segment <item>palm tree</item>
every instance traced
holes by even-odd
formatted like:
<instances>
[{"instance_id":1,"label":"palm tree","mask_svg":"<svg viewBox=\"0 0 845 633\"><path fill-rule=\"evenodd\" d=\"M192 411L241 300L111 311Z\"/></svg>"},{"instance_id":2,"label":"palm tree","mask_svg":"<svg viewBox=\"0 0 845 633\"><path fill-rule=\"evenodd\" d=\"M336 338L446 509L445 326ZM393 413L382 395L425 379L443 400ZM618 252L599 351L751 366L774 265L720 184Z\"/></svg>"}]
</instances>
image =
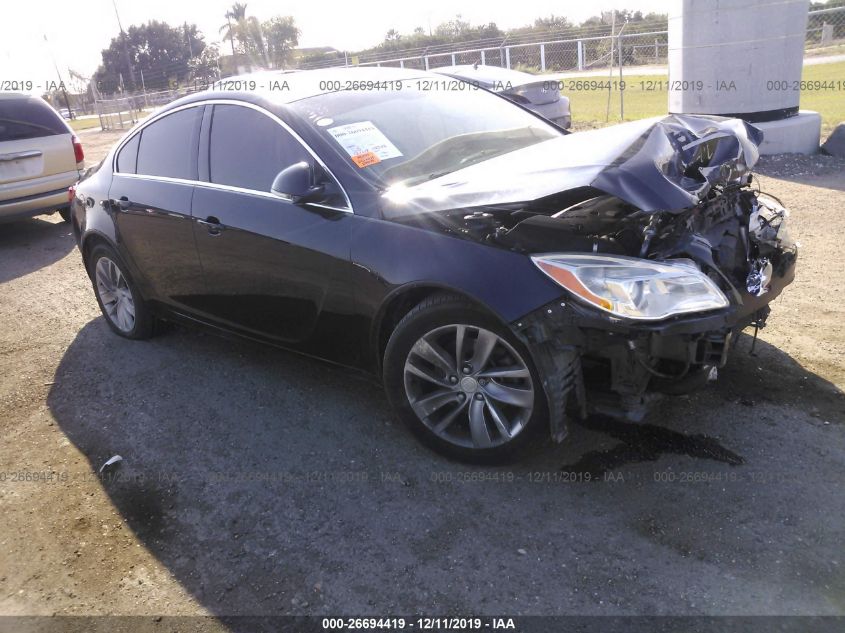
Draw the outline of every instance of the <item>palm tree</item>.
<instances>
[{"instance_id":1,"label":"palm tree","mask_svg":"<svg viewBox=\"0 0 845 633\"><path fill-rule=\"evenodd\" d=\"M244 27L242 31L245 46L249 48L250 52L254 52L265 66L269 66L269 60L267 52L261 24L257 18L251 16L244 21Z\"/></svg>"},{"instance_id":2,"label":"palm tree","mask_svg":"<svg viewBox=\"0 0 845 633\"><path fill-rule=\"evenodd\" d=\"M246 13L247 3L235 2L229 10L224 14L228 22L219 28L219 32L223 35L223 39L230 39L233 58L235 57L235 50L234 39L237 37L241 42L244 23L246 19Z\"/></svg>"}]
</instances>

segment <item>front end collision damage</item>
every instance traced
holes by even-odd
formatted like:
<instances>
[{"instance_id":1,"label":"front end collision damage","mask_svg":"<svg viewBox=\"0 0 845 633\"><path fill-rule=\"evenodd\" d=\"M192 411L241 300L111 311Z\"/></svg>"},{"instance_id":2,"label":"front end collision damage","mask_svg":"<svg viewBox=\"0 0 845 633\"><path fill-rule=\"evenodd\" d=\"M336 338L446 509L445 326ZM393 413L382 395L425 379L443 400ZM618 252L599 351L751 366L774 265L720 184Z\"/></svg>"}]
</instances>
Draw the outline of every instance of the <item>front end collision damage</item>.
<instances>
[{"instance_id":1,"label":"front end collision damage","mask_svg":"<svg viewBox=\"0 0 845 633\"><path fill-rule=\"evenodd\" d=\"M764 304L746 314L732 307L718 313L673 319L656 324L628 321L605 315L567 299L546 306L511 324L513 330L532 352L543 380L549 403L551 431L554 441L562 441L567 435L566 417L571 412L583 418L589 413L600 413L632 422L641 421L652 404L663 396L686 393L702 386L726 363L729 351L735 346L740 332L748 326L764 327L770 309Z\"/></svg>"},{"instance_id":2,"label":"front end collision damage","mask_svg":"<svg viewBox=\"0 0 845 633\"><path fill-rule=\"evenodd\" d=\"M599 412L632 421L641 421L651 402L665 393L685 393L705 383L723 366L741 331L748 326L764 327L771 301L793 280L797 249L786 228L787 212L778 200L752 188L751 169L757 160L762 134L752 126L735 119L670 115L661 119L636 122L548 141L511 154L508 162L499 157L400 192L388 192L386 217L527 255L581 253L645 259L655 263L691 266L715 283L727 299L728 307L648 321L603 312L562 288L561 298L514 321L510 326L534 354L548 399L553 440L565 438L567 413ZM507 182L520 183L510 190L500 186ZM394 198L403 204L390 206Z\"/></svg>"}]
</instances>

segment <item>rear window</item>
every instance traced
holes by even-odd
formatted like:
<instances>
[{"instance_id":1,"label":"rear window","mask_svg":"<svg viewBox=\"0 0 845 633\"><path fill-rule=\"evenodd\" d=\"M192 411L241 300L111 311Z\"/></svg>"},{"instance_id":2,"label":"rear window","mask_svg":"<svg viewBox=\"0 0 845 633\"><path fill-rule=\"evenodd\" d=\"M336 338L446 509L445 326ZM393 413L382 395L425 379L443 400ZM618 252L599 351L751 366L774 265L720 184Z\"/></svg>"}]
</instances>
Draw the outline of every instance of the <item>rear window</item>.
<instances>
[{"instance_id":1,"label":"rear window","mask_svg":"<svg viewBox=\"0 0 845 633\"><path fill-rule=\"evenodd\" d=\"M202 107L194 107L166 115L144 128L141 133L135 168L136 174L194 180L197 180L196 165L197 145L202 112ZM127 163L127 168L131 168L131 157Z\"/></svg>"},{"instance_id":2,"label":"rear window","mask_svg":"<svg viewBox=\"0 0 845 633\"><path fill-rule=\"evenodd\" d=\"M0 99L0 142L22 140L70 133L67 127L59 116L49 105L39 98L29 97L25 98L10 98Z\"/></svg>"},{"instance_id":3,"label":"rear window","mask_svg":"<svg viewBox=\"0 0 845 633\"><path fill-rule=\"evenodd\" d=\"M124 145L117 157L117 171L123 173L136 173L137 158L139 145L141 134L139 133Z\"/></svg>"}]
</instances>

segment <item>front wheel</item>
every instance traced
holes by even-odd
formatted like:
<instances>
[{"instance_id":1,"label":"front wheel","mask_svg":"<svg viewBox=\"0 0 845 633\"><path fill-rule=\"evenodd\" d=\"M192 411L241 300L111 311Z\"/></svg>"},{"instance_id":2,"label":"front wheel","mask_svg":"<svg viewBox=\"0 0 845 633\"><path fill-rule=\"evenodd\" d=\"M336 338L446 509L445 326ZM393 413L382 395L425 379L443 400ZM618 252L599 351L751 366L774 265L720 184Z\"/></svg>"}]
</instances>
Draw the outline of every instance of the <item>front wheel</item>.
<instances>
[{"instance_id":1,"label":"front wheel","mask_svg":"<svg viewBox=\"0 0 845 633\"><path fill-rule=\"evenodd\" d=\"M510 331L474 304L457 296L438 295L428 299L409 312L396 327L387 345L384 366L384 381L388 397L397 413L423 441L442 453L464 460L478 462L500 462L518 455L539 437L547 426L547 405L538 375L528 352Z\"/></svg>"}]
</instances>

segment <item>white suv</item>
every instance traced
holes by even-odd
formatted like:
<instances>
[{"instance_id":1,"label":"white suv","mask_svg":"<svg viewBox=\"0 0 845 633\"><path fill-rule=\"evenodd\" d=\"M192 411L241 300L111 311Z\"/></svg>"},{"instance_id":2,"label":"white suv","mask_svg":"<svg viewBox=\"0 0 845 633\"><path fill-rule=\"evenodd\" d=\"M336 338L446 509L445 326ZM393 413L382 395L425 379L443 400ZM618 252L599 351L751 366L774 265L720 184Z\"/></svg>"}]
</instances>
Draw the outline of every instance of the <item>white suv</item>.
<instances>
[{"instance_id":1,"label":"white suv","mask_svg":"<svg viewBox=\"0 0 845 633\"><path fill-rule=\"evenodd\" d=\"M64 220L69 220L69 199L68 188L77 181L84 166L84 156L81 144L71 129L53 109L41 98L19 93L0 92L0 222L59 211Z\"/></svg>"}]
</instances>

